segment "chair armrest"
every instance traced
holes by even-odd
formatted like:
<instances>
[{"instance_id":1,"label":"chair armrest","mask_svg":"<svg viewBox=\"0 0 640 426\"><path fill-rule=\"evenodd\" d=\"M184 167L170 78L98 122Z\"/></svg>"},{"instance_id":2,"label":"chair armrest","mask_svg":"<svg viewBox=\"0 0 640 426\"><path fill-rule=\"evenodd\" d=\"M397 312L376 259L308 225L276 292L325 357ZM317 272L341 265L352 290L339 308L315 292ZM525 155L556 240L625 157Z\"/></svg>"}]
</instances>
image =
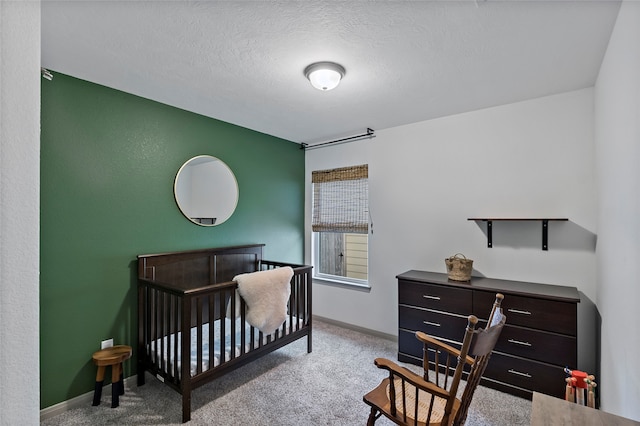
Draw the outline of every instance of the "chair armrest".
<instances>
[{"instance_id":1,"label":"chair armrest","mask_svg":"<svg viewBox=\"0 0 640 426\"><path fill-rule=\"evenodd\" d=\"M457 357L461 356L460 355L460 350L438 340L418 330L415 334L417 339L423 343L429 346L436 347L441 350L449 353ZM467 355L465 361L467 364L471 365L474 363L474 359Z\"/></svg>"},{"instance_id":2,"label":"chair armrest","mask_svg":"<svg viewBox=\"0 0 640 426\"><path fill-rule=\"evenodd\" d=\"M423 379L423 377L401 366L390 360L383 358L376 358L373 363L379 368L384 369L389 371L391 376L398 376L420 389L424 391L446 399L450 397L450 392L434 384Z\"/></svg>"}]
</instances>

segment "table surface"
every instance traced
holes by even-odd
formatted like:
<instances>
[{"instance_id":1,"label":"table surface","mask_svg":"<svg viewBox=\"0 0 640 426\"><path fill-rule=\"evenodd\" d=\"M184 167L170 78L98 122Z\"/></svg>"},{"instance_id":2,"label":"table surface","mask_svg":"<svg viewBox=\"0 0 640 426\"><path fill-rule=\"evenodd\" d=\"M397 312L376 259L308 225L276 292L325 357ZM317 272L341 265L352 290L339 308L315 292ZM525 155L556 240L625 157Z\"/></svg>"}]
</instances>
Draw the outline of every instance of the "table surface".
<instances>
[{"instance_id":1,"label":"table surface","mask_svg":"<svg viewBox=\"0 0 640 426\"><path fill-rule=\"evenodd\" d=\"M588 407L568 402L562 399L536 392L533 393L532 407L531 426L568 426L572 425L581 426L588 426L592 425L603 426L639 426L640 422L625 418Z\"/></svg>"}]
</instances>

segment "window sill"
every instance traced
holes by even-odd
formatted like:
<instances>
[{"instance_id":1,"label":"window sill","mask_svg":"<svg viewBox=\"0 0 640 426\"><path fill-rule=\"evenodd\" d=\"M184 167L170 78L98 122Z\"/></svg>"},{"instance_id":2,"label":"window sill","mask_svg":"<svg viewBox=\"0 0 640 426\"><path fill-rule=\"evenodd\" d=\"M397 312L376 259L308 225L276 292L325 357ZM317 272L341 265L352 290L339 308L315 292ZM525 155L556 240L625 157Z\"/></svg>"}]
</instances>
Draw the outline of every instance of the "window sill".
<instances>
[{"instance_id":1,"label":"window sill","mask_svg":"<svg viewBox=\"0 0 640 426\"><path fill-rule=\"evenodd\" d=\"M319 284L343 288L360 291L364 291L369 292L372 288L367 284L363 284L344 281L328 279L326 278L314 277L313 280L314 283Z\"/></svg>"}]
</instances>

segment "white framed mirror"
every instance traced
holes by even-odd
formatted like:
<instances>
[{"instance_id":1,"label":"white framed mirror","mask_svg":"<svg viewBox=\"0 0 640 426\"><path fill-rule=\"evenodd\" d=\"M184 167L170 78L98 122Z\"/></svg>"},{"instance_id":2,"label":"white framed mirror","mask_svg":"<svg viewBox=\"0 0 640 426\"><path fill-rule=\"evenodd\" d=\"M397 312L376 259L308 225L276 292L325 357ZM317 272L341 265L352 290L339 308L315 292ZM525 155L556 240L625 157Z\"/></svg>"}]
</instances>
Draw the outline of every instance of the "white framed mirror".
<instances>
[{"instance_id":1,"label":"white framed mirror","mask_svg":"<svg viewBox=\"0 0 640 426\"><path fill-rule=\"evenodd\" d=\"M215 157L207 155L200 155L190 159L183 164L177 172L174 184L174 196L179 209L185 217L195 224L202 226L214 226L225 222L233 213L237 205L239 193L236 179L230 168L222 161Z\"/></svg>"}]
</instances>

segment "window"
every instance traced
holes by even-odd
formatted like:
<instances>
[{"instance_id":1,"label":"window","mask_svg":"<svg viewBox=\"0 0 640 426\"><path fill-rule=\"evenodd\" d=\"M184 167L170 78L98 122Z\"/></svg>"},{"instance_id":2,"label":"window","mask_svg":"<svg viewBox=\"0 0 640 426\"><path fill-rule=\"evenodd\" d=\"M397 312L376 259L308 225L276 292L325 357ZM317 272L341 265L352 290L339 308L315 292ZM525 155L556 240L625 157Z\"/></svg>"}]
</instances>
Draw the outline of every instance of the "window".
<instances>
[{"instance_id":1,"label":"window","mask_svg":"<svg viewBox=\"0 0 640 426\"><path fill-rule=\"evenodd\" d=\"M368 286L368 240L369 220L368 197L368 165L355 166L312 172L313 198L313 215L312 220L314 277L337 282Z\"/></svg>"}]
</instances>

